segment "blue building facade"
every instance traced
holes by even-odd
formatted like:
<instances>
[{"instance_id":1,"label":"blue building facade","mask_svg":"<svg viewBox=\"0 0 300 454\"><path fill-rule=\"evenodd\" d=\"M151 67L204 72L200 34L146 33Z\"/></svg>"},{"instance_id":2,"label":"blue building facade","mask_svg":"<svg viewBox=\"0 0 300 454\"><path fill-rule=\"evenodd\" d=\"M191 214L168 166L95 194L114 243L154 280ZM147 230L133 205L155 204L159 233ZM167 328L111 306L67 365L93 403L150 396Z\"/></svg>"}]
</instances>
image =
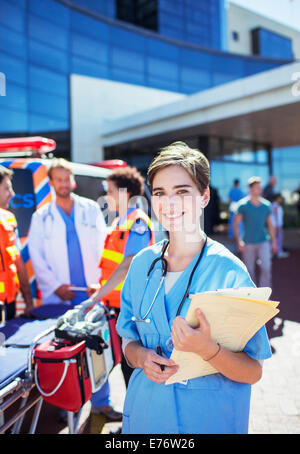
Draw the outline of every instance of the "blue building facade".
<instances>
[{"instance_id":1,"label":"blue building facade","mask_svg":"<svg viewBox=\"0 0 300 454\"><path fill-rule=\"evenodd\" d=\"M263 57L265 56L275 58L281 58L292 59L294 58L293 49L293 44L291 39L274 32L266 29L262 27L258 27L252 31L253 53L259 55Z\"/></svg>"},{"instance_id":2,"label":"blue building facade","mask_svg":"<svg viewBox=\"0 0 300 454\"><path fill-rule=\"evenodd\" d=\"M0 0L0 105L0 137L44 134L57 140L59 153L70 159L70 74L76 74L176 92L190 94L277 67L293 60L291 41L262 28L256 31L256 55L250 56L233 54L226 51L226 19L225 0ZM219 181L218 176L222 168L223 185L220 189L224 200L234 174L251 169L265 178L269 171L270 156L265 149L258 154L259 145L254 145L256 153L247 153L247 144L237 153L230 151L227 156L212 157L213 182ZM279 162L282 170L283 150L280 155L275 153L275 171ZM133 157L132 163L139 162L139 156ZM296 182L296 175L292 178L284 180Z\"/></svg>"},{"instance_id":3,"label":"blue building facade","mask_svg":"<svg viewBox=\"0 0 300 454\"><path fill-rule=\"evenodd\" d=\"M41 132L68 131L70 127L69 98L69 74L79 74L189 94L281 65L285 61L258 57L244 57L223 52L224 44L222 37L224 25L224 0L203 0L196 2L189 0L157 0L158 30L145 29L117 19L117 6L120 7L119 0L0 0L0 72L6 76L6 96L0 96L0 134L33 134Z\"/></svg>"}]
</instances>

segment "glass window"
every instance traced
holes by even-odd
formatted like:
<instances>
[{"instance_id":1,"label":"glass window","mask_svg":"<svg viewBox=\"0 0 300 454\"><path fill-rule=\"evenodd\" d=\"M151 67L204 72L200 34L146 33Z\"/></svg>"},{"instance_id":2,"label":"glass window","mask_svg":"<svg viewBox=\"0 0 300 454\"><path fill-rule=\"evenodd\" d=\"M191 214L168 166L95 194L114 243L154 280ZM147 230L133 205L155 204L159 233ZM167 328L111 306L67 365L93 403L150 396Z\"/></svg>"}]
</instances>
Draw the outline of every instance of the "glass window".
<instances>
[{"instance_id":1,"label":"glass window","mask_svg":"<svg viewBox=\"0 0 300 454\"><path fill-rule=\"evenodd\" d=\"M60 72L67 73L69 68L68 67L68 62L67 53L61 51L50 46L37 42L33 40L29 40L29 54L31 62L39 66L44 67L50 68L54 70L59 73Z\"/></svg>"},{"instance_id":2,"label":"glass window","mask_svg":"<svg viewBox=\"0 0 300 454\"><path fill-rule=\"evenodd\" d=\"M248 179L253 176L258 176L262 178L263 186L267 183L269 175L269 170L267 165L262 165L237 163L232 162L210 161L211 169L211 185L218 189L221 199L224 203L228 202L228 195L233 183L234 179L240 179L240 187L246 196L248 192Z\"/></svg>"},{"instance_id":3,"label":"glass window","mask_svg":"<svg viewBox=\"0 0 300 454\"><path fill-rule=\"evenodd\" d=\"M122 47L129 49L136 52L144 52L145 43L146 39L140 34L138 35L135 33L118 27L114 27L112 31L110 41L113 46Z\"/></svg>"},{"instance_id":4,"label":"glass window","mask_svg":"<svg viewBox=\"0 0 300 454\"><path fill-rule=\"evenodd\" d=\"M117 19L137 25L147 29L158 31L158 0L116 0L116 15Z\"/></svg>"},{"instance_id":5,"label":"glass window","mask_svg":"<svg viewBox=\"0 0 300 454\"><path fill-rule=\"evenodd\" d=\"M34 39L50 45L56 48L63 50L68 50L69 44L69 35L68 30L63 27L55 25L48 21L40 18L29 13L28 18L28 26L29 36Z\"/></svg>"},{"instance_id":6,"label":"glass window","mask_svg":"<svg viewBox=\"0 0 300 454\"><path fill-rule=\"evenodd\" d=\"M75 11L71 11L71 27L72 31L76 31L77 32L94 38L103 42L108 42L109 38L109 26L103 22L88 16L84 14L81 14Z\"/></svg>"},{"instance_id":7,"label":"glass window","mask_svg":"<svg viewBox=\"0 0 300 454\"><path fill-rule=\"evenodd\" d=\"M5 75L7 82L10 81L15 82L22 85L26 85L27 81L27 74L26 67L27 69L26 63L24 60L10 56L0 52L0 71L3 71L5 67Z\"/></svg>"},{"instance_id":8,"label":"glass window","mask_svg":"<svg viewBox=\"0 0 300 454\"><path fill-rule=\"evenodd\" d=\"M71 50L73 54L78 55L90 60L96 61L102 63L107 63L109 58L108 53L108 46L105 44L95 40L73 32L71 39Z\"/></svg>"},{"instance_id":9,"label":"glass window","mask_svg":"<svg viewBox=\"0 0 300 454\"><path fill-rule=\"evenodd\" d=\"M8 52L13 55L23 59L27 59L27 42L26 35L14 31L0 24L0 51Z\"/></svg>"},{"instance_id":10,"label":"glass window","mask_svg":"<svg viewBox=\"0 0 300 454\"><path fill-rule=\"evenodd\" d=\"M177 46L171 45L160 40L152 39L151 40L150 38L146 40L146 47L148 54L154 57L159 57L165 59L174 61L178 61L179 54L179 50Z\"/></svg>"},{"instance_id":11,"label":"glass window","mask_svg":"<svg viewBox=\"0 0 300 454\"><path fill-rule=\"evenodd\" d=\"M293 147L276 149L272 150L273 169L273 173L277 178L277 189L281 192L289 193L292 194L300 184L300 146Z\"/></svg>"},{"instance_id":12,"label":"glass window","mask_svg":"<svg viewBox=\"0 0 300 454\"><path fill-rule=\"evenodd\" d=\"M159 78L168 79L173 81L177 81L178 79L178 65L175 63L161 59L157 58L149 57L147 59L147 69L149 73L150 76L159 77Z\"/></svg>"},{"instance_id":13,"label":"glass window","mask_svg":"<svg viewBox=\"0 0 300 454\"><path fill-rule=\"evenodd\" d=\"M4 106L15 110L20 111L26 112L28 107L27 97L28 95L26 88L22 86L12 83L6 83L6 96L1 96L0 99L1 106Z\"/></svg>"},{"instance_id":14,"label":"glass window","mask_svg":"<svg viewBox=\"0 0 300 454\"><path fill-rule=\"evenodd\" d=\"M48 21L55 23L64 27L68 27L70 19L70 9L58 2L53 2L53 0L43 0L41 3L41 0L29 0L28 5L29 11L36 15L44 18Z\"/></svg>"},{"instance_id":15,"label":"glass window","mask_svg":"<svg viewBox=\"0 0 300 454\"><path fill-rule=\"evenodd\" d=\"M212 85L211 78L211 74L207 71L197 69L189 67L181 67L181 79L183 83L187 84L191 84L195 86L197 86L202 89L208 88Z\"/></svg>"},{"instance_id":16,"label":"glass window","mask_svg":"<svg viewBox=\"0 0 300 454\"><path fill-rule=\"evenodd\" d=\"M1 117L0 126L0 132L3 133L15 132L26 131L28 130L28 117L27 112L16 111L12 109L5 107L0 106L0 119Z\"/></svg>"},{"instance_id":17,"label":"glass window","mask_svg":"<svg viewBox=\"0 0 300 454\"><path fill-rule=\"evenodd\" d=\"M108 66L100 63L95 62L74 56L72 56L70 61L71 65L71 69L70 72L72 73L90 76L90 77L105 78L109 78Z\"/></svg>"},{"instance_id":18,"label":"glass window","mask_svg":"<svg viewBox=\"0 0 300 454\"><path fill-rule=\"evenodd\" d=\"M65 131L69 129L69 124L68 120L62 120L54 116L53 117L39 114L29 113L28 118L28 124L29 122L28 131L30 133L36 133L36 131L45 131L43 132L52 131L50 132L57 131Z\"/></svg>"},{"instance_id":19,"label":"glass window","mask_svg":"<svg viewBox=\"0 0 300 454\"><path fill-rule=\"evenodd\" d=\"M140 72L144 72L145 63L143 54L142 54L125 49L114 47L112 50L112 62L113 66L118 67L125 68L131 71Z\"/></svg>"},{"instance_id":20,"label":"glass window","mask_svg":"<svg viewBox=\"0 0 300 454\"><path fill-rule=\"evenodd\" d=\"M140 85L145 85L145 76L143 72L135 72L130 69L131 68L124 69L116 67L113 67L111 71L112 73L112 78L115 80L127 83L139 84Z\"/></svg>"},{"instance_id":21,"label":"glass window","mask_svg":"<svg viewBox=\"0 0 300 454\"><path fill-rule=\"evenodd\" d=\"M0 5L0 23L16 31L21 33L25 31L26 26L25 15L25 11L22 9L6 0L1 0Z\"/></svg>"},{"instance_id":22,"label":"glass window","mask_svg":"<svg viewBox=\"0 0 300 454\"><path fill-rule=\"evenodd\" d=\"M69 0L69 3L73 3L75 5L73 6L78 6L85 9L89 12L103 15L109 17L114 17L115 15L115 7L114 3L116 3L112 0Z\"/></svg>"},{"instance_id":23,"label":"glass window","mask_svg":"<svg viewBox=\"0 0 300 454\"><path fill-rule=\"evenodd\" d=\"M156 77L154 77L150 75L148 78L149 85L155 88L172 91L176 91L176 93L179 89L178 85L179 85L177 81L173 81L169 79L163 79Z\"/></svg>"},{"instance_id":24,"label":"glass window","mask_svg":"<svg viewBox=\"0 0 300 454\"><path fill-rule=\"evenodd\" d=\"M216 160L222 159L222 147L223 149L222 141L220 138L210 137L209 140L209 158L213 160L218 159Z\"/></svg>"},{"instance_id":25,"label":"glass window","mask_svg":"<svg viewBox=\"0 0 300 454\"><path fill-rule=\"evenodd\" d=\"M232 39L235 41L239 41L239 33L236 31L232 31Z\"/></svg>"},{"instance_id":26,"label":"glass window","mask_svg":"<svg viewBox=\"0 0 300 454\"><path fill-rule=\"evenodd\" d=\"M67 97L69 96L69 85L68 83L69 79L67 75L59 74L53 71L37 66L29 65L29 83L31 87L39 89L46 92L55 94Z\"/></svg>"},{"instance_id":27,"label":"glass window","mask_svg":"<svg viewBox=\"0 0 300 454\"><path fill-rule=\"evenodd\" d=\"M255 162L256 158L252 144L249 144L245 142L241 142L233 140L224 140L224 144L223 151L224 156L223 159L227 161L244 162Z\"/></svg>"},{"instance_id":28,"label":"glass window","mask_svg":"<svg viewBox=\"0 0 300 454\"><path fill-rule=\"evenodd\" d=\"M291 39L287 37L278 34L270 30L259 27L252 30L252 49L254 54L266 57L275 58L294 59L293 50L293 44Z\"/></svg>"},{"instance_id":29,"label":"glass window","mask_svg":"<svg viewBox=\"0 0 300 454\"><path fill-rule=\"evenodd\" d=\"M68 98L46 93L35 89L29 89L29 107L31 112L57 118L67 120L69 119L69 111Z\"/></svg>"},{"instance_id":30,"label":"glass window","mask_svg":"<svg viewBox=\"0 0 300 454\"><path fill-rule=\"evenodd\" d=\"M256 158L257 162L263 164L268 163L268 155L266 150L264 149L258 149L256 152Z\"/></svg>"}]
</instances>

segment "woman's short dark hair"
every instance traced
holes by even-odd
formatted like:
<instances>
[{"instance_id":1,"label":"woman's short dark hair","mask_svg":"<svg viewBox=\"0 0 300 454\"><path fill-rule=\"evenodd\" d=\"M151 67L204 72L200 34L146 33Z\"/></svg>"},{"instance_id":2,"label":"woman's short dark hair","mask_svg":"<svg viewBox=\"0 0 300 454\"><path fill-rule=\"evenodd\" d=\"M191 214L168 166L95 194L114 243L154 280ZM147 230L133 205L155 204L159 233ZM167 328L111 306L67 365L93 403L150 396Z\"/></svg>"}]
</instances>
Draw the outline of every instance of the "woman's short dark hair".
<instances>
[{"instance_id":1,"label":"woman's short dark hair","mask_svg":"<svg viewBox=\"0 0 300 454\"><path fill-rule=\"evenodd\" d=\"M205 155L197 149L193 149L183 142L175 142L161 149L160 153L154 158L149 167L148 172L148 182L152 190L152 185L155 174L160 170L171 165L178 165L185 169L188 173L198 188L202 196L205 190L209 186L210 180L210 167L209 162Z\"/></svg>"},{"instance_id":2,"label":"woman's short dark hair","mask_svg":"<svg viewBox=\"0 0 300 454\"><path fill-rule=\"evenodd\" d=\"M144 191L144 183L145 179L144 179L139 171L134 167L127 166L119 169L115 169L107 178L108 181L112 181L119 189L126 188L131 197L143 195Z\"/></svg>"}]
</instances>

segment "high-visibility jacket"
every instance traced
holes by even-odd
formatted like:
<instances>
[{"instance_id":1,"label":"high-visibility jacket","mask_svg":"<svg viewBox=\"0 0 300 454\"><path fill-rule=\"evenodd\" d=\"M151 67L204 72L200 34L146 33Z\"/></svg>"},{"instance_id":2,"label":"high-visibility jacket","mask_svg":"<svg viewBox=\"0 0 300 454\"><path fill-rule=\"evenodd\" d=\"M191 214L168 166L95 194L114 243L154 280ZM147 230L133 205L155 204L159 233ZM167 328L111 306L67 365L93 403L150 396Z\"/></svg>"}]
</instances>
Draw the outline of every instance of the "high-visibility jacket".
<instances>
[{"instance_id":1,"label":"high-visibility jacket","mask_svg":"<svg viewBox=\"0 0 300 454\"><path fill-rule=\"evenodd\" d=\"M17 226L16 218L12 213L4 209L0 209L0 301L7 303L13 302L16 298L20 286L17 274L16 259L19 257L20 253L16 245L16 235L15 231Z\"/></svg>"},{"instance_id":2,"label":"high-visibility jacket","mask_svg":"<svg viewBox=\"0 0 300 454\"><path fill-rule=\"evenodd\" d=\"M112 224L110 233L107 234L103 251L99 266L102 271L100 281L101 287L105 284L120 263L123 261L124 257L125 248L129 235L131 229L138 219L142 219L149 228L151 237L148 245L154 244L154 234L151 219L140 209L134 209L133 211L129 212L125 220L119 226L119 218L115 219ZM120 308L120 296L124 281L123 281L112 291L105 296L104 300L109 307Z\"/></svg>"}]
</instances>

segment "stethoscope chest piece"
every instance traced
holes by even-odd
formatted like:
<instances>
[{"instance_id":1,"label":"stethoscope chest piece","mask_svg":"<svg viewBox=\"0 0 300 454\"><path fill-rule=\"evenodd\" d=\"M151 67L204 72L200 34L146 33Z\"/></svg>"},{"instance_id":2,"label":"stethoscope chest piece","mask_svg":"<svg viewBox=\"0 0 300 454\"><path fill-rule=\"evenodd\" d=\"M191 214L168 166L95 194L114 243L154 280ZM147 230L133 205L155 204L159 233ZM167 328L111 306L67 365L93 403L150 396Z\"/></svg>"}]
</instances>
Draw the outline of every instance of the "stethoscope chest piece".
<instances>
[{"instance_id":1,"label":"stethoscope chest piece","mask_svg":"<svg viewBox=\"0 0 300 454\"><path fill-rule=\"evenodd\" d=\"M147 319L141 318L143 319L137 319L137 318L133 316L131 319L133 322L143 322L149 324L151 322L150 318L145 318Z\"/></svg>"},{"instance_id":2,"label":"stethoscope chest piece","mask_svg":"<svg viewBox=\"0 0 300 454\"><path fill-rule=\"evenodd\" d=\"M148 316L152 308L163 285L165 277L167 273L167 261L164 255L169 244L168 240L163 246L162 250L161 255L152 262L149 268L144 288L141 299L140 310L145 294L147 288L151 277L152 276L157 273L160 273L161 277L158 287L148 308L144 316L137 318L133 316L131 320L136 323L140 322L149 323L151 321ZM178 316L182 308L184 302L189 295L190 288L194 274L201 260L205 250L207 242L207 238L206 236L204 245L191 273L187 285L186 290L177 311ZM161 260L161 268L154 269L155 265Z\"/></svg>"}]
</instances>

